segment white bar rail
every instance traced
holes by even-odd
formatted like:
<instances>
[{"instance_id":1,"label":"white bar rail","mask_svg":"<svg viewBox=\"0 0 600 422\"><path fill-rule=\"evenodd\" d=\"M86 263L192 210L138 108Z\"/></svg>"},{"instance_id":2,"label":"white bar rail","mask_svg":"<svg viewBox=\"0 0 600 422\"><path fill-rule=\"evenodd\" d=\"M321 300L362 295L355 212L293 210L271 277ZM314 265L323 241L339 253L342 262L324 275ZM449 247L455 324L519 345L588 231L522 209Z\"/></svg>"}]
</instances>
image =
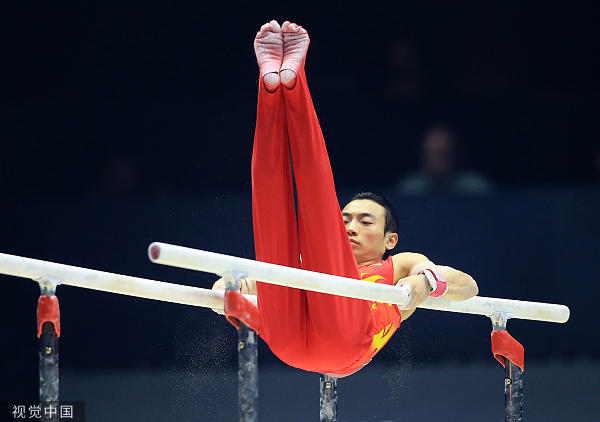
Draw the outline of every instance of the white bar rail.
<instances>
[{"instance_id":1,"label":"white bar rail","mask_svg":"<svg viewBox=\"0 0 600 422\"><path fill-rule=\"evenodd\" d=\"M221 276L234 271L254 280L258 280L268 283L297 288L306 290L380 302L391 303L402 305L406 302L406 290L393 286L367 282L360 280L303 270L205 251L157 242L150 244L148 251L151 262L183 268L213 273Z\"/></svg>"},{"instance_id":2,"label":"white bar rail","mask_svg":"<svg viewBox=\"0 0 600 422\"><path fill-rule=\"evenodd\" d=\"M223 309L223 291L216 291L194 287L116 274L28 258L0 253L0 273L18 277L28 278L37 281L50 278L57 280L58 284L62 284L137 297L187 305L219 309ZM244 295L251 301L256 304L256 296Z\"/></svg>"},{"instance_id":3,"label":"white bar rail","mask_svg":"<svg viewBox=\"0 0 600 422\"><path fill-rule=\"evenodd\" d=\"M405 301L404 290L395 287L318 273L209 252L160 243L153 243L149 249L152 261L159 263L223 275L233 270L243 273L247 273L249 278L258 279L265 282L327 293L402 305ZM223 292L122 275L0 253L0 273L39 281L45 278L52 278L62 284L137 297L195 306L219 309L223 309ZM569 308L562 305L483 297L475 297L463 302L453 302L443 298L429 298L418 308L491 316L496 312L505 312L509 317L514 318L563 323L569 319ZM256 305L256 296L244 295ZM152 253L157 251L156 246L159 252L156 258L152 257Z\"/></svg>"},{"instance_id":4,"label":"white bar rail","mask_svg":"<svg viewBox=\"0 0 600 422\"><path fill-rule=\"evenodd\" d=\"M152 262L183 268L213 273L222 276L233 271L244 274L249 278L263 282L308 290L380 302L402 305L406 302L405 290L392 286L379 284L292 268L210 252L156 242L149 246L148 253ZM565 323L569 318L570 312L568 307L562 305L482 297L477 296L462 302L453 302L443 298L429 298L418 308L483 315L490 317L497 312L505 312L507 317L548 322Z\"/></svg>"}]
</instances>

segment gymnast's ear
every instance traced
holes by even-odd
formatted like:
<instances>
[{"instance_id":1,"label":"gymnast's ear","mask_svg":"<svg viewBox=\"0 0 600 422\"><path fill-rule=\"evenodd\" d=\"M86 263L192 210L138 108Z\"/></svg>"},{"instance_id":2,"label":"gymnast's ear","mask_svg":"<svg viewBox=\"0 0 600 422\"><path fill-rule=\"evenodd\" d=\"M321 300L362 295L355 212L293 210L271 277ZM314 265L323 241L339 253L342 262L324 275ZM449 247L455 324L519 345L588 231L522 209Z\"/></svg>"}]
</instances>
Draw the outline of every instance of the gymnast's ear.
<instances>
[{"instance_id":1,"label":"gymnast's ear","mask_svg":"<svg viewBox=\"0 0 600 422\"><path fill-rule=\"evenodd\" d=\"M396 245L398 241L398 234L396 233L389 232L385 234L385 246L386 250L393 250Z\"/></svg>"}]
</instances>

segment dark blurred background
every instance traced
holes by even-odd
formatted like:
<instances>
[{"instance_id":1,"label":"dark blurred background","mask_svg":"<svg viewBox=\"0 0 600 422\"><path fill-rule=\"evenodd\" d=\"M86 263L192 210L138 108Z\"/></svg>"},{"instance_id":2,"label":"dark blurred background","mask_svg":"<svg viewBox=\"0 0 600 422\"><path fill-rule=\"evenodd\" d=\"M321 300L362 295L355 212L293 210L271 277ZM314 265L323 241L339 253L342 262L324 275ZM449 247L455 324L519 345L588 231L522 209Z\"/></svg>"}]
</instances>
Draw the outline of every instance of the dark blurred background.
<instances>
[{"instance_id":1,"label":"dark blurred background","mask_svg":"<svg viewBox=\"0 0 600 422\"><path fill-rule=\"evenodd\" d=\"M385 192L395 204L401 220L399 250L422 252L437 262L459 268L475 276L483 296L562 303L571 307L572 319L565 325L509 321L508 330L525 345L527 363L577 362L583 374L600 360L600 343L591 323L599 291L596 268L600 260L600 133L598 123L597 11L582 4L527 2L277 2L148 2L107 2L38 1L2 2L0 11L0 252L207 288L215 277L149 264L145 247L154 240L253 258L250 192L250 170L258 72L251 42L261 24L271 19L296 21L308 30L312 40L306 66L313 99L328 146L341 204L361 189ZM209 311L62 286L58 290L62 311L61 371L72 374L173 371L185 379L212 376L235 366L235 333L222 318ZM414 365L467 364L491 359L487 318L422 311L409 320L376 360L405 374ZM37 340L35 336L35 311L39 289L34 282L1 275L0 320L5 331L0 342L0 399L21 400L37 398ZM263 344L260 354L263 367L284 370ZM130 390L135 398L140 385Z\"/></svg>"}]
</instances>

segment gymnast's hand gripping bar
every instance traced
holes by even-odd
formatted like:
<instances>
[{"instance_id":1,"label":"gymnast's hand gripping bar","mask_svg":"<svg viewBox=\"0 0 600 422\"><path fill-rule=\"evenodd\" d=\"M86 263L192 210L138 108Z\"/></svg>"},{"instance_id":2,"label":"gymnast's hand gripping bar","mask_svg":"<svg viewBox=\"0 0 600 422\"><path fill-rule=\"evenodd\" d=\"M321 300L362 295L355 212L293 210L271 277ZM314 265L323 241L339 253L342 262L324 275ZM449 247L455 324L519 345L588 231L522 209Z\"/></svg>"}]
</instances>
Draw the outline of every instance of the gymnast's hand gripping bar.
<instances>
[{"instance_id":1,"label":"gymnast's hand gripping bar","mask_svg":"<svg viewBox=\"0 0 600 422\"><path fill-rule=\"evenodd\" d=\"M148 253L152 262L183 268L213 273L222 276L232 272L241 273L248 278L268 283L314 291L386 303L392 303L402 306L407 300L407 292L402 288L319 273L210 252L155 242L149 246ZM428 298L419 308L492 316L497 312L502 312L509 318L513 318L562 323L568 320L570 313L569 308L562 305L482 297L477 296L462 302L455 302L442 298Z\"/></svg>"}]
</instances>

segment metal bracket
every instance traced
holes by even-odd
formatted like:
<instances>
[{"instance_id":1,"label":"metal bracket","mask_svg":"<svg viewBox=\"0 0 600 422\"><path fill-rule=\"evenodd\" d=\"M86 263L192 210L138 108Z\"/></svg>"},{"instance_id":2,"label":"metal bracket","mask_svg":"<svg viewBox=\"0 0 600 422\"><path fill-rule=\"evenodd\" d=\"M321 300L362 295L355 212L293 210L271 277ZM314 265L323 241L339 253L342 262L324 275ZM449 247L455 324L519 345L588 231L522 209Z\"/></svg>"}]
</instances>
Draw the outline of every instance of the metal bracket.
<instances>
[{"instance_id":1,"label":"metal bracket","mask_svg":"<svg viewBox=\"0 0 600 422\"><path fill-rule=\"evenodd\" d=\"M497 311L490 317L492 321L492 330L497 331L501 330L506 331L506 324L512 315L510 312L507 312Z\"/></svg>"},{"instance_id":2,"label":"metal bracket","mask_svg":"<svg viewBox=\"0 0 600 422\"><path fill-rule=\"evenodd\" d=\"M62 283L63 279L59 277L50 275L44 275L37 279L33 279L38 283L40 287L41 295L52 296L50 295L55 295L56 289L58 285Z\"/></svg>"},{"instance_id":3,"label":"metal bracket","mask_svg":"<svg viewBox=\"0 0 600 422\"><path fill-rule=\"evenodd\" d=\"M513 314L507 312L497 311L490 317L492 322L493 330L495 331L502 330L506 330L506 325L508 320L512 315Z\"/></svg>"},{"instance_id":4,"label":"metal bracket","mask_svg":"<svg viewBox=\"0 0 600 422\"><path fill-rule=\"evenodd\" d=\"M223 274L222 275L225 282L226 290L239 290L240 286L240 283L243 278L247 277L247 273L235 271L230 271Z\"/></svg>"}]
</instances>

